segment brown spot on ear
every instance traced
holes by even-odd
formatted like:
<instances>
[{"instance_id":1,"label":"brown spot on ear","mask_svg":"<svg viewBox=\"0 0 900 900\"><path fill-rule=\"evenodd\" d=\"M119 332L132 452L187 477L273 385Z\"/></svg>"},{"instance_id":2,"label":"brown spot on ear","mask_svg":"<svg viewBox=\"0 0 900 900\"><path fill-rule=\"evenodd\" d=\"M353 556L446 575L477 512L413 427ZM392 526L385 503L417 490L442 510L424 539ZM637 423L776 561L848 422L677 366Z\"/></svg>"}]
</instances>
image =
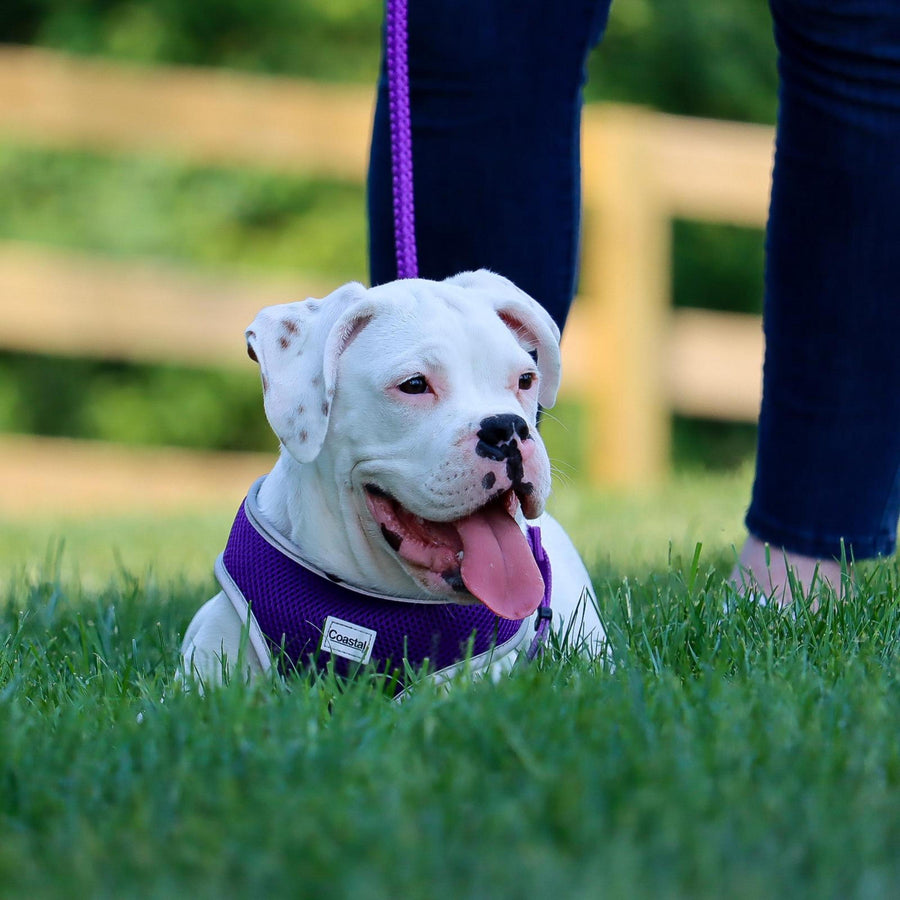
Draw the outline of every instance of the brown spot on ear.
<instances>
[{"instance_id":1,"label":"brown spot on ear","mask_svg":"<svg viewBox=\"0 0 900 900\"><path fill-rule=\"evenodd\" d=\"M290 346L290 342L288 338L282 335L279 339L279 344L282 349L285 350Z\"/></svg>"},{"instance_id":2,"label":"brown spot on ear","mask_svg":"<svg viewBox=\"0 0 900 900\"><path fill-rule=\"evenodd\" d=\"M294 320L286 318L287 319L282 320L282 326L288 334L293 335L297 334L299 330L298 323Z\"/></svg>"},{"instance_id":3,"label":"brown spot on ear","mask_svg":"<svg viewBox=\"0 0 900 900\"><path fill-rule=\"evenodd\" d=\"M334 386L330 386L327 391L327 395L329 398L333 398L335 393L335 389Z\"/></svg>"},{"instance_id":4,"label":"brown spot on ear","mask_svg":"<svg viewBox=\"0 0 900 900\"><path fill-rule=\"evenodd\" d=\"M302 442L306 442L309 436L307 431L308 430L304 429L299 432L299 440Z\"/></svg>"},{"instance_id":5,"label":"brown spot on ear","mask_svg":"<svg viewBox=\"0 0 900 900\"><path fill-rule=\"evenodd\" d=\"M329 404L327 401L323 403L321 408L323 416L327 417L329 413Z\"/></svg>"},{"instance_id":6,"label":"brown spot on ear","mask_svg":"<svg viewBox=\"0 0 900 900\"><path fill-rule=\"evenodd\" d=\"M305 406L301 403L297 408L297 415L302 416L305 412Z\"/></svg>"},{"instance_id":7,"label":"brown spot on ear","mask_svg":"<svg viewBox=\"0 0 900 900\"><path fill-rule=\"evenodd\" d=\"M311 384L313 387L317 387L321 384L321 379L319 375L315 376L311 379Z\"/></svg>"}]
</instances>

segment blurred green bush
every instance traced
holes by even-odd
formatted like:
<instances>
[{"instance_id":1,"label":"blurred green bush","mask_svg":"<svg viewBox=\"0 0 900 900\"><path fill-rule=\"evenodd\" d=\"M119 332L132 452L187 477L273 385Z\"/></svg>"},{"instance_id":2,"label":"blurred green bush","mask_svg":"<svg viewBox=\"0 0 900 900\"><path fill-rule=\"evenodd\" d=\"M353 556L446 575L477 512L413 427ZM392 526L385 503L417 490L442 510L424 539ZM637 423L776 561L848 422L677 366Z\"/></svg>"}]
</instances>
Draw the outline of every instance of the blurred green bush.
<instances>
[{"instance_id":1,"label":"blurred green bush","mask_svg":"<svg viewBox=\"0 0 900 900\"><path fill-rule=\"evenodd\" d=\"M95 54L136 61L210 65L334 80L373 80L378 66L382 0L182 0L5 0L0 7L0 41L38 44L83 54ZM639 103L676 113L765 122L773 121L775 106L774 50L767 4L754 0L731 0L727 3L680 0L615 0L602 47L591 59L588 100L609 99Z\"/></svg>"},{"instance_id":2,"label":"blurred green bush","mask_svg":"<svg viewBox=\"0 0 900 900\"><path fill-rule=\"evenodd\" d=\"M381 4L373 0L155 0L5 0L0 7L0 41L42 45L81 54L100 55L149 63L163 62L231 67L253 71L291 74L333 80L371 79L377 67Z\"/></svg>"},{"instance_id":3,"label":"blurred green bush","mask_svg":"<svg viewBox=\"0 0 900 900\"><path fill-rule=\"evenodd\" d=\"M364 195L360 186L307 181L248 170L202 169L154 159L74 153L0 144L0 239L28 240L110 255L139 257L228 271L298 272L337 281L366 276ZM0 40L149 63L201 64L332 80L373 82L377 76L382 5L378 0L177 0L6 0L0 7ZM256 380L219 373L55 359L0 353L0 430L247 450L272 446L260 409ZM605 40L590 60L586 99L632 102L675 113L766 122L774 120L776 80L770 20L765 4L743 0L720 5L679 0L615 0ZM756 231L677 221L674 227L673 290L676 304L759 312L762 293L762 234ZM678 463L730 464L752 453L753 428L676 421L675 455Z\"/></svg>"},{"instance_id":4,"label":"blurred green bush","mask_svg":"<svg viewBox=\"0 0 900 900\"><path fill-rule=\"evenodd\" d=\"M244 273L267 271L300 272L329 279L366 278L366 230L364 190L360 185L280 175L250 169L200 168L166 159L128 155L118 156L6 144L0 144L0 238L32 241L121 258L136 257Z\"/></svg>"},{"instance_id":5,"label":"blurred green bush","mask_svg":"<svg viewBox=\"0 0 900 900\"><path fill-rule=\"evenodd\" d=\"M0 358L0 430L111 441L125 444L162 445L239 450L274 449L277 445L263 414L258 370L249 363L245 372L208 371L174 366L158 366L79 359L54 358L31 354L3 354Z\"/></svg>"}]
</instances>

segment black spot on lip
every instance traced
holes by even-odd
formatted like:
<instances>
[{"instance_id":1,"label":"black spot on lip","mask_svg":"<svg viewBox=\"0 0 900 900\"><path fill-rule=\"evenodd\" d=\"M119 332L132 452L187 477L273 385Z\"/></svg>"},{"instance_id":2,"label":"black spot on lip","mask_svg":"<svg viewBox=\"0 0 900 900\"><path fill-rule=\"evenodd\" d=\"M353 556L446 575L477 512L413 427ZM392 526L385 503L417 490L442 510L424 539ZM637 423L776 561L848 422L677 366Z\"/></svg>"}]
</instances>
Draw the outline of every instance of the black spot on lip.
<instances>
[{"instance_id":1,"label":"black spot on lip","mask_svg":"<svg viewBox=\"0 0 900 900\"><path fill-rule=\"evenodd\" d=\"M489 458L493 461L506 463L506 474L515 491L521 495L528 496L533 493L534 487L532 483L524 481L525 474L523 457L518 442L514 439L499 445L492 445L480 440L476 446L476 453L480 456ZM488 472L483 478L481 482L484 489L488 490L492 488L496 481L495 473Z\"/></svg>"},{"instance_id":2,"label":"black spot on lip","mask_svg":"<svg viewBox=\"0 0 900 900\"><path fill-rule=\"evenodd\" d=\"M324 572L327 578L333 582L338 584L342 583L341 579L337 576L331 573Z\"/></svg>"},{"instance_id":3,"label":"black spot on lip","mask_svg":"<svg viewBox=\"0 0 900 900\"><path fill-rule=\"evenodd\" d=\"M390 495L375 484L370 483L365 485L365 489L372 495L384 498L391 499Z\"/></svg>"},{"instance_id":4,"label":"black spot on lip","mask_svg":"<svg viewBox=\"0 0 900 900\"><path fill-rule=\"evenodd\" d=\"M381 526L381 531L386 541L395 552L398 551L402 543L402 537L389 529L382 523Z\"/></svg>"},{"instance_id":5,"label":"black spot on lip","mask_svg":"<svg viewBox=\"0 0 900 900\"><path fill-rule=\"evenodd\" d=\"M458 569L452 569L442 573L442 577L455 592L462 593L468 592Z\"/></svg>"},{"instance_id":6,"label":"black spot on lip","mask_svg":"<svg viewBox=\"0 0 900 900\"><path fill-rule=\"evenodd\" d=\"M524 477L524 464L520 453L516 453L508 458L506 463L507 475L513 485L519 485Z\"/></svg>"}]
</instances>

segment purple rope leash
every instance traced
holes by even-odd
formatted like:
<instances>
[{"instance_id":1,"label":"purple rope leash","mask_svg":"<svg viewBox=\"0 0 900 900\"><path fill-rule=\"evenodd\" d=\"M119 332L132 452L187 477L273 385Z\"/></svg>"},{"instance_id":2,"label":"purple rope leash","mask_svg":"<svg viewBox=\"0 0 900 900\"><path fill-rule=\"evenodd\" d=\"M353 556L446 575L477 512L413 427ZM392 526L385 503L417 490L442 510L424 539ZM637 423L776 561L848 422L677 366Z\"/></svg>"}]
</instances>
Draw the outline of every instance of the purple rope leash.
<instances>
[{"instance_id":1,"label":"purple rope leash","mask_svg":"<svg viewBox=\"0 0 900 900\"><path fill-rule=\"evenodd\" d=\"M408 0L386 0L386 64L388 77L395 249L398 279L418 277L417 251L415 237L414 189L408 65L408 32L407 28ZM529 530L529 537L545 583L545 594L539 609L535 635L526 653L526 658L531 661L540 653L549 633L552 613L550 609L551 575L549 560L540 542L540 532L537 528Z\"/></svg>"},{"instance_id":2,"label":"purple rope leash","mask_svg":"<svg viewBox=\"0 0 900 900\"><path fill-rule=\"evenodd\" d=\"M412 146L408 67L407 0L386 0L386 56L389 96L395 247L398 279L418 277L415 225Z\"/></svg>"}]
</instances>

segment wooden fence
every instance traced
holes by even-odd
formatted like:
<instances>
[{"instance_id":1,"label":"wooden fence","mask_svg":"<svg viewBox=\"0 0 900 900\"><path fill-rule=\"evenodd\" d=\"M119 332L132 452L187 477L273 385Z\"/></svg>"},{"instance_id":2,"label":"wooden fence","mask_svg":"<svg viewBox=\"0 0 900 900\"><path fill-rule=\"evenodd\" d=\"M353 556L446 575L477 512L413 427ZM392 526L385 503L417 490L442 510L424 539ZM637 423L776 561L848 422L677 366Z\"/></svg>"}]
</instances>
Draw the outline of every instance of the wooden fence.
<instances>
[{"instance_id":1,"label":"wooden fence","mask_svg":"<svg viewBox=\"0 0 900 900\"><path fill-rule=\"evenodd\" d=\"M671 309L671 219L678 217L759 226L765 222L774 134L763 127L680 118L619 106L588 107L584 123L584 223L581 288L563 344L565 374L562 394L585 403L589 412L584 451L592 481L628 485L660 479L667 471L670 411L739 420L754 420L758 407L763 337L758 317ZM0 138L61 147L164 154L198 163L246 164L273 170L364 179L373 99L371 91L209 70L134 67L72 58L42 50L0 47ZM246 282L239 279L217 280L145 264L121 263L12 243L0 244L0 347L17 350L222 366L246 365L240 335L260 305L325 292L329 286L297 281ZM3 509L40 507L40 478L26 475L53 455L53 441L0 440L0 469L7 484L30 484L29 492L6 491ZM98 465L91 464L90 447L73 454L72 442L60 442L57 468L77 482L79 465L87 478L111 467L111 448L97 448ZM135 472L144 471L146 456L133 453ZM129 451L120 450L121 467L128 472ZM47 502L61 503L58 484ZM214 459L203 457L204 471L215 468ZM222 469L234 476L233 456Z\"/></svg>"}]
</instances>

